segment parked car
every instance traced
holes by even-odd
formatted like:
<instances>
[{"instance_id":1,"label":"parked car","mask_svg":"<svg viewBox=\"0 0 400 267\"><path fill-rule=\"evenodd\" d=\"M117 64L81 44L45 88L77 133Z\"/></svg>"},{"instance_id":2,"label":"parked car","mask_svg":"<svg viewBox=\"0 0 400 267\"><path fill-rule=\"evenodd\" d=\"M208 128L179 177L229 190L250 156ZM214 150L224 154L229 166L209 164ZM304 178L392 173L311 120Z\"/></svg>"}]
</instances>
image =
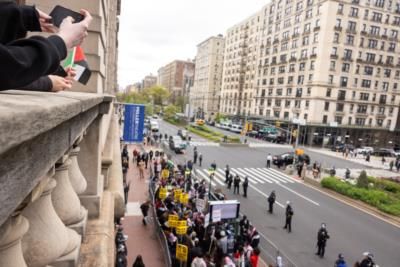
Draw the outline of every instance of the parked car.
<instances>
[{"instance_id":1,"label":"parked car","mask_svg":"<svg viewBox=\"0 0 400 267\"><path fill-rule=\"evenodd\" d=\"M227 122L220 122L220 128L225 130L229 130L230 126L231 125Z\"/></svg>"},{"instance_id":2,"label":"parked car","mask_svg":"<svg viewBox=\"0 0 400 267\"><path fill-rule=\"evenodd\" d=\"M169 145L170 149L174 151L174 152L178 154L179 153L183 153L186 148L186 143L184 142L183 141L180 136L171 136L169 140Z\"/></svg>"},{"instance_id":3,"label":"parked car","mask_svg":"<svg viewBox=\"0 0 400 267\"><path fill-rule=\"evenodd\" d=\"M364 147L357 148L355 151L359 154L363 154L365 155L369 153L372 154L374 151L373 147L362 146Z\"/></svg>"},{"instance_id":4,"label":"parked car","mask_svg":"<svg viewBox=\"0 0 400 267\"><path fill-rule=\"evenodd\" d=\"M273 156L273 164L276 165L280 166L289 165L293 164L294 159L296 156L294 152L289 152ZM303 154L298 156L298 162L302 164L305 162L306 164L310 164L310 158L307 154Z\"/></svg>"},{"instance_id":5,"label":"parked car","mask_svg":"<svg viewBox=\"0 0 400 267\"><path fill-rule=\"evenodd\" d=\"M348 151L353 151L355 149L353 145L351 144L338 144L334 146L333 146L331 150L333 151L342 152L346 149L350 150Z\"/></svg>"},{"instance_id":6,"label":"parked car","mask_svg":"<svg viewBox=\"0 0 400 267\"><path fill-rule=\"evenodd\" d=\"M241 133L243 128L241 125L236 124L232 124L229 128L230 131L237 133Z\"/></svg>"},{"instance_id":7,"label":"parked car","mask_svg":"<svg viewBox=\"0 0 400 267\"><path fill-rule=\"evenodd\" d=\"M374 151L373 155L381 157L395 157L397 156L395 151L393 149L385 148L379 148Z\"/></svg>"},{"instance_id":8,"label":"parked car","mask_svg":"<svg viewBox=\"0 0 400 267\"><path fill-rule=\"evenodd\" d=\"M183 130L179 129L177 134L183 139L181 140L186 140L188 135L188 134L187 130Z\"/></svg>"}]
</instances>

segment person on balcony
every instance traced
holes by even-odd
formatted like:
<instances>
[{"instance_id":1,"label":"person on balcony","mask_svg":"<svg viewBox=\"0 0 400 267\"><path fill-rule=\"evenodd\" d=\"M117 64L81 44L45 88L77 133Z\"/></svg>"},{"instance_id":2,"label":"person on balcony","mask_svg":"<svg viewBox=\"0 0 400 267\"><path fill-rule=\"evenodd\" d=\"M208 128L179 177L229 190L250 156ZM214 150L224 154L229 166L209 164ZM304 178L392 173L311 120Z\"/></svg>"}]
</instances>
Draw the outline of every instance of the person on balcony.
<instances>
[{"instance_id":1,"label":"person on balcony","mask_svg":"<svg viewBox=\"0 0 400 267\"><path fill-rule=\"evenodd\" d=\"M81 14L85 16L84 20L78 23L73 23L71 16L67 18L61 24L57 33L46 38L41 36L32 36L28 38L24 38L28 31L41 31L54 33L54 26L49 22L50 16L32 6L19 6L11 0L7 2L0 2L0 86L0 90L5 90L23 87L28 85L44 76L56 72L59 68L60 61L64 59L67 54L67 50L77 45L81 44L87 35L87 30L92 19L90 13L85 10L81 10ZM68 81L61 81L62 84L57 88L68 87ZM56 83L51 81L53 88Z\"/></svg>"}]
</instances>

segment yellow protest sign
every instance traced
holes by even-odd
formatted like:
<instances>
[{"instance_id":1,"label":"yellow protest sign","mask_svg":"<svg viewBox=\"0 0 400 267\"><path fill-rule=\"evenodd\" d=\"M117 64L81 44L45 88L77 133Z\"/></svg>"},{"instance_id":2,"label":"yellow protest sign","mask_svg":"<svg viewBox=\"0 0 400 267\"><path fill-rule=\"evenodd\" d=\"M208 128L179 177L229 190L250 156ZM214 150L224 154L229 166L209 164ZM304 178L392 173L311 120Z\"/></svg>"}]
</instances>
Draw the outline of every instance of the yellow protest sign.
<instances>
[{"instance_id":1,"label":"yellow protest sign","mask_svg":"<svg viewBox=\"0 0 400 267\"><path fill-rule=\"evenodd\" d=\"M180 244L177 244L176 251L176 258L181 261L187 261L188 253L188 247L184 245Z\"/></svg>"},{"instance_id":2,"label":"yellow protest sign","mask_svg":"<svg viewBox=\"0 0 400 267\"><path fill-rule=\"evenodd\" d=\"M187 204L189 200L189 194L187 193L182 193L180 196L180 203L185 204Z\"/></svg>"},{"instance_id":3,"label":"yellow protest sign","mask_svg":"<svg viewBox=\"0 0 400 267\"><path fill-rule=\"evenodd\" d=\"M187 226L180 226L176 227L176 232L178 235L182 235L186 234L187 230Z\"/></svg>"},{"instance_id":4,"label":"yellow protest sign","mask_svg":"<svg viewBox=\"0 0 400 267\"><path fill-rule=\"evenodd\" d=\"M177 224L177 227L183 227L187 226L187 221L185 220L179 220Z\"/></svg>"},{"instance_id":5,"label":"yellow protest sign","mask_svg":"<svg viewBox=\"0 0 400 267\"><path fill-rule=\"evenodd\" d=\"M172 228L176 227L178 223L179 217L176 215L169 215L168 218L168 225Z\"/></svg>"},{"instance_id":6,"label":"yellow protest sign","mask_svg":"<svg viewBox=\"0 0 400 267\"><path fill-rule=\"evenodd\" d=\"M182 189L175 189L174 192L174 200L177 202L179 202L181 197L182 191Z\"/></svg>"},{"instance_id":7,"label":"yellow protest sign","mask_svg":"<svg viewBox=\"0 0 400 267\"><path fill-rule=\"evenodd\" d=\"M304 150L302 149L296 149L295 152L296 155L303 155L304 154Z\"/></svg>"},{"instance_id":8,"label":"yellow protest sign","mask_svg":"<svg viewBox=\"0 0 400 267\"><path fill-rule=\"evenodd\" d=\"M161 177L164 179L167 179L169 176L169 170L167 169L163 169L161 173Z\"/></svg>"},{"instance_id":9,"label":"yellow protest sign","mask_svg":"<svg viewBox=\"0 0 400 267\"><path fill-rule=\"evenodd\" d=\"M163 187L161 189L160 187L159 196L161 199L165 199L167 196L167 188Z\"/></svg>"}]
</instances>

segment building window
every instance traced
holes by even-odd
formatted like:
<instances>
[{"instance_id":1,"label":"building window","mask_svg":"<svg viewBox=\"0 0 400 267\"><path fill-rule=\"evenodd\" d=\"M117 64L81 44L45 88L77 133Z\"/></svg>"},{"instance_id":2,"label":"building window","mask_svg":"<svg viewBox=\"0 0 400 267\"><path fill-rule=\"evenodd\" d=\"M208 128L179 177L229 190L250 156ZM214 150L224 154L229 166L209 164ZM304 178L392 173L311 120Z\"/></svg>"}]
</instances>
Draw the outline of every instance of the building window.
<instances>
[{"instance_id":1,"label":"building window","mask_svg":"<svg viewBox=\"0 0 400 267\"><path fill-rule=\"evenodd\" d=\"M342 124L342 116L335 116L335 123L336 121L339 125Z\"/></svg>"},{"instance_id":2,"label":"building window","mask_svg":"<svg viewBox=\"0 0 400 267\"><path fill-rule=\"evenodd\" d=\"M358 8L352 7L350 8L350 12L349 16L354 17L358 17Z\"/></svg>"},{"instance_id":3,"label":"building window","mask_svg":"<svg viewBox=\"0 0 400 267\"><path fill-rule=\"evenodd\" d=\"M350 68L350 64L348 63L343 63L342 66L342 71L345 72L349 72Z\"/></svg>"},{"instance_id":4,"label":"building window","mask_svg":"<svg viewBox=\"0 0 400 267\"><path fill-rule=\"evenodd\" d=\"M330 102L326 101L324 105L324 111L329 111L329 108Z\"/></svg>"},{"instance_id":5,"label":"building window","mask_svg":"<svg viewBox=\"0 0 400 267\"><path fill-rule=\"evenodd\" d=\"M337 13L339 14L343 14L343 4L339 4L338 7Z\"/></svg>"},{"instance_id":6,"label":"building window","mask_svg":"<svg viewBox=\"0 0 400 267\"><path fill-rule=\"evenodd\" d=\"M332 88L331 90L331 88L327 88L326 91L326 97L331 97Z\"/></svg>"},{"instance_id":7,"label":"building window","mask_svg":"<svg viewBox=\"0 0 400 267\"><path fill-rule=\"evenodd\" d=\"M359 126L364 126L365 124L366 119L364 118L356 118L355 120L355 124Z\"/></svg>"},{"instance_id":8,"label":"building window","mask_svg":"<svg viewBox=\"0 0 400 267\"><path fill-rule=\"evenodd\" d=\"M344 104L342 103L337 103L336 106L336 111L339 112L343 112L344 108Z\"/></svg>"},{"instance_id":9,"label":"building window","mask_svg":"<svg viewBox=\"0 0 400 267\"><path fill-rule=\"evenodd\" d=\"M362 79L361 87L366 88L370 88L371 86L371 81L369 80Z\"/></svg>"},{"instance_id":10,"label":"building window","mask_svg":"<svg viewBox=\"0 0 400 267\"><path fill-rule=\"evenodd\" d=\"M330 61L330 70L333 71L335 70L335 63L337 62L333 61Z\"/></svg>"},{"instance_id":11,"label":"building window","mask_svg":"<svg viewBox=\"0 0 400 267\"><path fill-rule=\"evenodd\" d=\"M347 87L348 78L346 77L341 77L340 80L340 86L343 87Z\"/></svg>"},{"instance_id":12,"label":"building window","mask_svg":"<svg viewBox=\"0 0 400 267\"><path fill-rule=\"evenodd\" d=\"M346 38L346 44L349 45L354 45L354 36L352 35L347 35Z\"/></svg>"},{"instance_id":13,"label":"building window","mask_svg":"<svg viewBox=\"0 0 400 267\"><path fill-rule=\"evenodd\" d=\"M339 33L334 33L333 43L334 42L335 43L339 43Z\"/></svg>"},{"instance_id":14,"label":"building window","mask_svg":"<svg viewBox=\"0 0 400 267\"><path fill-rule=\"evenodd\" d=\"M325 124L327 123L327 115L323 115L322 123Z\"/></svg>"}]
</instances>

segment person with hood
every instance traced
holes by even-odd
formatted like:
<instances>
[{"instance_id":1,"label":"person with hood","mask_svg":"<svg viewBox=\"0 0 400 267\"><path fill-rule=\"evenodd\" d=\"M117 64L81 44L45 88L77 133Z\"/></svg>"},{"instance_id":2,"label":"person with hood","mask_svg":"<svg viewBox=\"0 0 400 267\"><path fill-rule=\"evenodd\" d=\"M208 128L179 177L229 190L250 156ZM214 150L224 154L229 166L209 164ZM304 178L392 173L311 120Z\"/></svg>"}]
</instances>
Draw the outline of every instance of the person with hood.
<instances>
[{"instance_id":1,"label":"person with hood","mask_svg":"<svg viewBox=\"0 0 400 267\"><path fill-rule=\"evenodd\" d=\"M246 176L244 181L242 185L243 189L243 196L247 198L247 190L249 181L248 180L248 176Z\"/></svg>"},{"instance_id":2,"label":"person with hood","mask_svg":"<svg viewBox=\"0 0 400 267\"><path fill-rule=\"evenodd\" d=\"M273 213L273 206L275 202L276 198L275 191L274 189L269 196L268 198L269 208L268 212L271 214Z\"/></svg>"},{"instance_id":3,"label":"person with hood","mask_svg":"<svg viewBox=\"0 0 400 267\"><path fill-rule=\"evenodd\" d=\"M317 244L318 250L316 254L322 258L324 257L325 250L327 239L331 238L330 237L326 228L326 224L324 223L322 223L317 235Z\"/></svg>"},{"instance_id":4,"label":"person with hood","mask_svg":"<svg viewBox=\"0 0 400 267\"><path fill-rule=\"evenodd\" d=\"M287 229L290 234L291 231L291 224L292 218L294 214L293 209L291 206L291 205L290 201L287 201L286 203L285 220L285 227L284 225L283 229Z\"/></svg>"},{"instance_id":5,"label":"person with hood","mask_svg":"<svg viewBox=\"0 0 400 267\"><path fill-rule=\"evenodd\" d=\"M334 267L347 267L347 265L342 254L340 253L338 256L338 258L335 263Z\"/></svg>"}]
</instances>

